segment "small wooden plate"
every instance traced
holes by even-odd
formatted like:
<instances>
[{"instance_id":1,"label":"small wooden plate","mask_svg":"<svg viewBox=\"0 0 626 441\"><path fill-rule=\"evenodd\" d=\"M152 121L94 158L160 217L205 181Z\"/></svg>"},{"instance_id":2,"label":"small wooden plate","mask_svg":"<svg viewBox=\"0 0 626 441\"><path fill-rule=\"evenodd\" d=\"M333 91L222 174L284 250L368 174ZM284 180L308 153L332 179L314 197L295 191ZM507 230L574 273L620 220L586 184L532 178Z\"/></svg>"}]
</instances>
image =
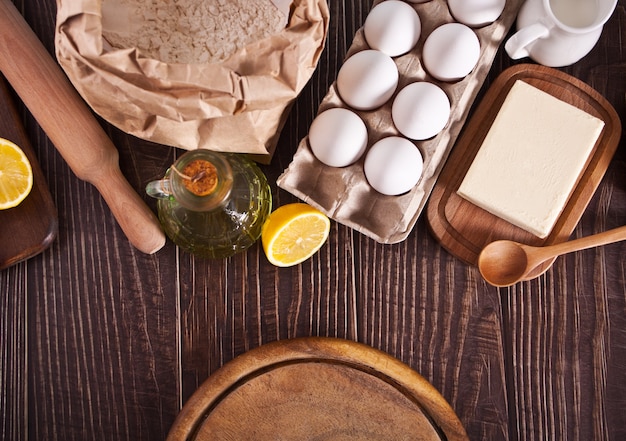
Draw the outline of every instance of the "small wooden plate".
<instances>
[{"instance_id":1,"label":"small wooden plate","mask_svg":"<svg viewBox=\"0 0 626 441\"><path fill-rule=\"evenodd\" d=\"M250 351L236 358L210 376L186 403L169 433L168 440L337 440L387 439L392 440L468 440L466 433L451 407L432 385L406 365L389 355L359 343L334 338L312 337L274 342Z\"/></svg>"},{"instance_id":2,"label":"small wooden plate","mask_svg":"<svg viewBox=\"0 0 626 441\"><path fill-rule=\"evenodd\" d=\"M36 255L47 249L56 237L58 230L58 221L57 212L44 176L21 121L4 77L0 76L0 137L8 139L18 145L22 149L29 160L33 171L33 186L28 196L16 207L0 211L0 270L6 268Z\"/></svg>"},{"instance_id":3,"label":"small wooden plate","mask_svg":"<svg viewBox=\"0 0 626 441\"><path fill-rule=\"evenodd\" d=\"M431 232L444 248L457 257L473 265L477 265L478 255L485 246L495 240L508 239L535 246L547 245L566 241L576 226L599 184L618 146L621 135L621 123L618 115L609 102L596 91L580 80L555 69L539 65L521 64L507 69L495 80L461 134L433 190L427 209L427 219ZM456 192L484 139L511 87L517 80L521 80L581 109L605 122L605 126L563 210L550 234L542 239L478 207L459 196ZM553 263L553 259L534 269L527 279L536 277L546 271Z\"/></svg>"}]
</instances>

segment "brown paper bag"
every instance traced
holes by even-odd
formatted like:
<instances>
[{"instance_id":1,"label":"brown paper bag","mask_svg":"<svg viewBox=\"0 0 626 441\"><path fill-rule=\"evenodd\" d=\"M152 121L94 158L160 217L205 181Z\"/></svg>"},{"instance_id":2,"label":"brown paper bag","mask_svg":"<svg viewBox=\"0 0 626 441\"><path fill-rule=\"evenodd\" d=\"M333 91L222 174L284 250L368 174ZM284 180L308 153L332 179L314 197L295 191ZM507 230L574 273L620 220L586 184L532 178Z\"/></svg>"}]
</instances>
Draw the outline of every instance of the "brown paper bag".
<instances>
[{"instance_id":1,"label":"brown paper bag","mask_svg":"<svg viewBox=\"0 0 626 441\"><path fill-rule=\"evenodd\" d=\"M97 114L123 131L143 139L189 150L204 148L212 150L255 154L260 162L269 163L291 105L314 71L324 46L329 24L329 11L325 0L294 0L290 8L287 26L282 32L249 44L221 62L201 64L169 64L142 55L136 48L107 50L103 41L101 0L57 0L56 57L77 90Z\"/></svg>"}]
</instances>

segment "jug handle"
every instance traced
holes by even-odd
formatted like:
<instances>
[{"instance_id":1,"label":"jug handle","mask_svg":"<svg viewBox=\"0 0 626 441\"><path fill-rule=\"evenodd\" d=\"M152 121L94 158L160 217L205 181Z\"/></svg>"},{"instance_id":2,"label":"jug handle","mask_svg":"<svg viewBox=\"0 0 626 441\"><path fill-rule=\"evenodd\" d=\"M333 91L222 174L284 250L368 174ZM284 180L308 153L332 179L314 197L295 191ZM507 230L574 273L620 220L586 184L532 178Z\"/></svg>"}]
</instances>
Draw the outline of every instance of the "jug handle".
<instances>
[{"instance_id":1,"label":"jug handle","mask_svg":"<svg viewBox=\"0 0 626 441\"><path fill-rule=\"evenodd\" d=\"M509 39L505 44L505 50L512 59L518 59L529 56L528 48L526 47L538 39L544 38L549 34L549 30L543 23L535 23L521 29L512 36Z\"/></svg>"},{"instance_id":2,"label":"jug handle","mask_svg":"<svg viewBox=\"0 0 626 441\"><path fill-rule=\"evenodd\" d=\"M162 179L149 182L146 186L145 190L148 195L154 198L159 199L168 199L172 194L170 180L168 179Z\"/></svg>"}]
</instances>

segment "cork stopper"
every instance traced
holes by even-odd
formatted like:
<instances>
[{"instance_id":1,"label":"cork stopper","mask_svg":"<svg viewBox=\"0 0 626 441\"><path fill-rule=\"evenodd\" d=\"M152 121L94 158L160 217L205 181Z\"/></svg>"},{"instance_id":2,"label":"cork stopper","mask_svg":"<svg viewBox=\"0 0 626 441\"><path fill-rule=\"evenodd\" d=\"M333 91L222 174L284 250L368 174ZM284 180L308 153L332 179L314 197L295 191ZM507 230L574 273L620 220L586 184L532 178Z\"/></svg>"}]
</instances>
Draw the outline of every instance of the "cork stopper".
<instances>
[{"instance_id":1,"label":"cork stopper","mask_svg":"<svg viewBox=\"0 0 626 441\"><path fill-rule=\"evenodd\" d=\"M202 159L195 159L187 164L182 171L181 176L183 179L184 186L192 193L198 196L205 196L210 194L216 189L218 182L218 175L216 167L209 161Z\"/></svg>"}]
</instances>

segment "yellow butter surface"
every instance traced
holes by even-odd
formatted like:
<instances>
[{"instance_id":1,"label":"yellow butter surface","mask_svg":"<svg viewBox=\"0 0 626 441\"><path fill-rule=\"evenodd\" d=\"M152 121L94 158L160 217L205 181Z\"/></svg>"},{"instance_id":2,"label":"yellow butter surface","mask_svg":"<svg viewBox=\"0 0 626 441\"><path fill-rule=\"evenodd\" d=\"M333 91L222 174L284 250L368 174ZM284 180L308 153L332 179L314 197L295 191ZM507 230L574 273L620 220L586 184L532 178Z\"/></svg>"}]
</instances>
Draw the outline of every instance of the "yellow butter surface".
<instances>
[{"instance_id":1,"label":"yellow butter surface","mask_svg":"<svg viewBox=\"0 0 626 441\"><path fill-rule=\"evenodd\" d=\"M551 231L566 203L604 126L603 121L521 80L517 80L509 92L490 129L457 192L462 197L493 214L541 238L545 238Z\"/></svg>"}]
</instances>

